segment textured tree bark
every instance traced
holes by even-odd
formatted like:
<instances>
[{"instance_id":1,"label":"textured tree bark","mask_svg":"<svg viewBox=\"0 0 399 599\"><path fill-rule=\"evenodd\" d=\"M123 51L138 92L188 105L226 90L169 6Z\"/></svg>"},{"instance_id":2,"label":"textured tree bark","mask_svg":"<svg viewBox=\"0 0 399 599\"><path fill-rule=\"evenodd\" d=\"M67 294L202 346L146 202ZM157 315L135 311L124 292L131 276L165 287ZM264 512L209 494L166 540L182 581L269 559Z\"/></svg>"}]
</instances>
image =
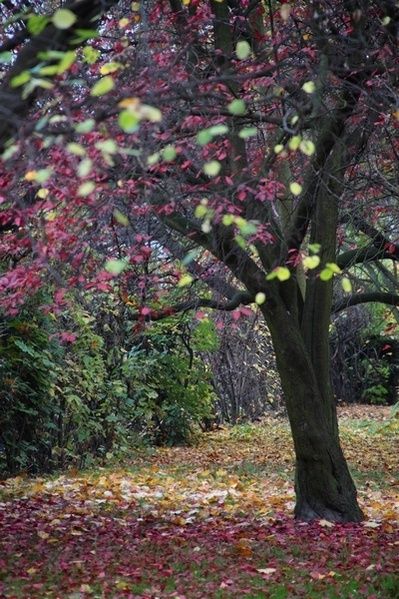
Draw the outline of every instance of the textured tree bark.
<instances>
[{"instance_id":1,"label":"textured tree bark","mask_svg":"<svg viewBox=\"0 0 399 599\"><path fill-rule=\"evenodd\" d=\"M295 515L298 519L306 521L322 518L337 522L358 522L364 518L357 502L357 493L339 442L337 417L331 394L320 389L317 376L299 328L290 314L282 306L264 312L272 335L278 367L286 402L288 415L294 443L296 459L296 473L295 478L296 500Z\"/></svg>"}]
</instances>

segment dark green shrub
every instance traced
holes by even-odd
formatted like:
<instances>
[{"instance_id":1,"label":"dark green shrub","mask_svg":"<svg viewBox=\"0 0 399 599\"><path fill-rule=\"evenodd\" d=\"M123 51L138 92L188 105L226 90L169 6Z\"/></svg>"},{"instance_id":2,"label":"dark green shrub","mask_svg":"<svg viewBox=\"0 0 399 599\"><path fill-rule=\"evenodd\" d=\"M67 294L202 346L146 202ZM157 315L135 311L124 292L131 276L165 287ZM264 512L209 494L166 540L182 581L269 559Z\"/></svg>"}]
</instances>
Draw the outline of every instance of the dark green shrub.
<instances>
[{"instance_id":1,"label":"dark green shrub","mask_svg":"<svg viewBox=\"0 0 399 599\"><path fill-rule=\"evenodd\" d=\"M3 460L9 473L25 470L35 472L52 469L51 448L56 427L57 407L54 397L56 374L55 360L60 358L60 348L56 341L51 341L51 328L48 318L26 311L18 318L2 319L0 337L0 435L3 451Z\"/></svg>"},{"instance_id":2,"label":"dark green shrub","mask_svg":"<svg viewBox=\"0 0 399 599\"><path fill-rule=\"evenodd\" d=\"M153 325L139 343L131 348L124 365L124 374L127 378L130 396L134 404L134 426L142 432L143 436L158 444L172 444L189 443L202 422L211 417L215 398L211 384L211 375L197 351L190 326L184 322L169 320ZM201 341L204 342L203 336L208 337L208 332L201 331Z\"/></svg>"}]
</instances>

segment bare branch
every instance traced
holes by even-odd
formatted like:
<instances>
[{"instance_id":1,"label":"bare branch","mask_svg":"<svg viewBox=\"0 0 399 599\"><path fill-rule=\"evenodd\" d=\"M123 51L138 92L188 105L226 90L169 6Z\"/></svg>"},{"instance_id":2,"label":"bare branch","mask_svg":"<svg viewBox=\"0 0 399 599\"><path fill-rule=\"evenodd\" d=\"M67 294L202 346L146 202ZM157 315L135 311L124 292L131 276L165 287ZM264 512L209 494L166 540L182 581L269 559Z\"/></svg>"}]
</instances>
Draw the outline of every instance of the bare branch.
<instances>
[{"instance_id":1,"label":"bare branch","mask_svg":"<svg viewBox=\"0 0 399 599\"><path fill-rule=\"evenodd\" d=\"M394 306L399 306L399 296L391 293L387 293L374 291L374 292L361 293L352 295L341 300L334 305L333 309L333 313L339 312L351 306L366 303L381 303Z\"/></svg>"}]
</instances>

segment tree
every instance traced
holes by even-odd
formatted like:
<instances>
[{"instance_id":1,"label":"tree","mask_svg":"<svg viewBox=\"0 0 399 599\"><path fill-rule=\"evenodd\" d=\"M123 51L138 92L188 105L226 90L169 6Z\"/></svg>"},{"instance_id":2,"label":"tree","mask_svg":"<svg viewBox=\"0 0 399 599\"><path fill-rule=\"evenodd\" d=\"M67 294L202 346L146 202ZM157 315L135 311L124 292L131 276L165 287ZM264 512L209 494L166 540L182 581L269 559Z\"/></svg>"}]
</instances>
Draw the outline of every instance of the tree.
<instances>
[{"instance_id":1,"label":"tree","mask_svg":"<svg viewBox=\"0 0 399 599\"><path fill-rule=\"evenodd\" d=\"M15 49L2 83L1 98L13 101L1 110L0 130L3 143L2 247L9 266L0 281L4 307L13 314L28 294L39 288L45 272L53 278L58 303L65 301L65 290L74 286L95 293L117 288L138 326L177 311L199 308L229 310L239 316L243 305L257 304L271 332L296 452L296 517L305 520L359 521L362 517L354 486L340 445L335 404L330 382L328 337L331 311L370 301L399 305L393 263L399 259L399 245L393 238L397 197L394 162L399 148L394 135L398 128L397 95L398 65L396 55L399 10L394 1L344 0L285 3L242 0L175 0L156 2L87 2L79 0L43 19L38 29L32 16L23 18L27 24L25 45L7 40L4 46ZM358 279L358 268L384 268L391 283L388 291L373 287L373 277ZM346 295L334 305L333 288L342 282ZM92 18L97 12L105 15L94 33Z\"/></svg>"}]
</instances>

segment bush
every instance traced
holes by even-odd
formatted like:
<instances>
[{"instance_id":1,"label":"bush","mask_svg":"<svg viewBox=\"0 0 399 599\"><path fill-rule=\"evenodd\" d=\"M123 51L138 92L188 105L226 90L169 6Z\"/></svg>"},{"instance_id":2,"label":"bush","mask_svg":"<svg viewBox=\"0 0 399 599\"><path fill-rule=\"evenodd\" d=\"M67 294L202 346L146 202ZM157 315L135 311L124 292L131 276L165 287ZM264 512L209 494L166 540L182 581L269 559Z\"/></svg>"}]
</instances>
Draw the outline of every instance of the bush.
<instances>
[{"instance_id":1,"label":"bush","mask_svg":"<svg viewBox=\"0 0 399 599\"><path fill-rule=\"evenodd\" d=\"M196 348L205 346L210 350L210 333L201 326L196 332L187 320L158 322L139 338L122 333L115 337L122 346L109 346L113 338L102 333L98 315L92 317L74 304L56 320L42 314L34 304L18 318L3 319L0 334L0 469L11 475L24 470L32 474L72 466L82 467L95 460L126 454L138 441L170 445L191 442L202 422L211 417L214 400L209 373ZM73 330L73 338L67 335L65 344L60 342L58 333ZM131 324L124 322L127 331Z\"/></svg>"},{"instance_id":2,"label":"bush","mask_svg":"<svg viewBox=\"0 0 399 599\"><path fill-rule=\"evenodd\" d=\"M153 325L143 337L130 349L122 371L128 382L129 393L134 405L134 426L145 438L157 444L168 444L172 445L191 442L203 420L211 418L215 398L211 384L211 376L196 350L195 342L192 338L192 331L187 322L179 322L170 319Z\"/></svg>"},{"instance_id":3,"label":"bush","mask_svg":"<svg viewBox=\"0 0 399 599\"><path fill-rule=\"evenodd\" d=\"M39 315L34 316L27 310L19 318L3 319L1 324L0 343L0 437L6 469L12 474L21 470L33 472L51 469L51 447L56 427L57 407L54 398L56 371L55 360L60 358L60 349L57 343L51 340L51 325L48 319Z\"/></svg>"},{"instance_id":4,"label":"bush","mask_svg":"<svg viewBox=\"0 0 399 599\"><path fill-rule=\"evenodd\" d=\"M337 316L332 327L331 343L332 363L332 378L334 390L338 399L348 402L359 401L374 404L393 404L397 399L398 376L399 370L399 342L391 333L398 327L389 310L380 306L356 306Z\"/></svg>"}]
</instances>

